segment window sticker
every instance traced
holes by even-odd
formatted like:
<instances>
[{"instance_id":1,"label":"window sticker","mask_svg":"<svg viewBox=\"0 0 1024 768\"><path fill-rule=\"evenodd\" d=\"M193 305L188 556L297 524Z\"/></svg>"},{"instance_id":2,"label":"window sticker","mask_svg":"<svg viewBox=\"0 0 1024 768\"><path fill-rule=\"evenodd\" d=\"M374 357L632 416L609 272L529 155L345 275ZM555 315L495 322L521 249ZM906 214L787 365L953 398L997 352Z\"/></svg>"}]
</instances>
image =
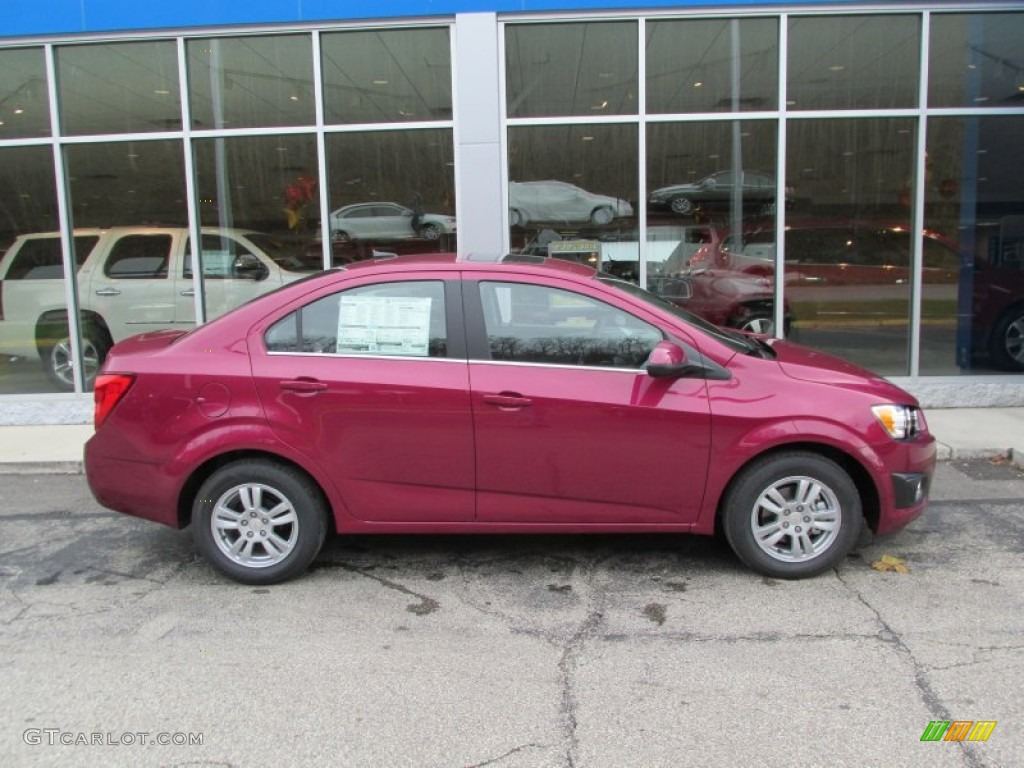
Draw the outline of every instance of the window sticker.
<instances>
[{"instance_id":1,"label":"window sticker","mask_svg":"<svg viewBox=\"0 0 1024 768\"><path fill-rule=\"evenodd\" d=\"M380 297L355 295L341 297L337 336L337 353L407 356L429 356L429 336L432 299L428 297Z\"/></svg>"}]
</instances>

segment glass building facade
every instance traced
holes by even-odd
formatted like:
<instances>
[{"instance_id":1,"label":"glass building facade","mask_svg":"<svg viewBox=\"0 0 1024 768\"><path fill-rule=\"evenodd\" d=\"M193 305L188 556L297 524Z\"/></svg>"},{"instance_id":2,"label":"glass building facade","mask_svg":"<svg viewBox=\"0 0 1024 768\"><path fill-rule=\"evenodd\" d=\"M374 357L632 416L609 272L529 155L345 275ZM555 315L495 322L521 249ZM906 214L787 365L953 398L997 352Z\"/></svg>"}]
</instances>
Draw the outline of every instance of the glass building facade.
<instances>
[{"instance_id":1,"label":"glass building facade","mask_svg":"<svg viewBox=\"0 0 1024 768\"><path fill-rule=\"evenodd\" d=\"M994 392L991 404L1024 405L1024 177L1018 172L1019 138L1024 132L1024 6L900 6L889 9L751 9L608 11L536 14L458 14L430 19L316 23L184 31L5 38L0 47L0 404L73 398L88 403L92 380L111 345L132 333L193 326L306 273L385 253L456 251L471 259L519 253L580 260L637 283L719 324L782 336L850 359L919 393L933 383L980 383Z\"/></svg>"}]
</instances>

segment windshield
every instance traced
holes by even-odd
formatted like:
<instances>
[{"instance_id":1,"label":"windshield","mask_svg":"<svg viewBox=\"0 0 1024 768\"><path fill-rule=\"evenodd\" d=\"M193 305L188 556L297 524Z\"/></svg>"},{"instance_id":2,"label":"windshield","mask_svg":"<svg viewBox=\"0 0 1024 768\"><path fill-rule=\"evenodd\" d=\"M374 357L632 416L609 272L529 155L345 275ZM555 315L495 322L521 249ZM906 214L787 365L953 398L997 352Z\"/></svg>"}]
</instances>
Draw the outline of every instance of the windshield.
<instances>
[{"instance_id":1,"label":"windshield","mask_svg":"<svg viewBox=\"0 0 1024 768\"><path fill-rule=\"evenodd\" d=\"M739 332L717 326L690 312L667 301L635 284L607 275L602 274L597 277L600 282L613 287L633 297L638 298L662 311L667 312L681 319L722 343L740 352L748 353L760 349L755 340Z\"/></svg>"},{"instance_id":2,"label":"windshield","mask_svg":"<svg viewBox=\"0 0 1024 768\"><path fill-rule=\"evenodd\" d=\"M266 234L252 232L245 235L248 240L271 259L282 269L286 271L304 273L316 272L323 270L323 256L319 249L315 250L307 250L305 245L295 242L287 242Z\"/></svg>"}]
</instances>

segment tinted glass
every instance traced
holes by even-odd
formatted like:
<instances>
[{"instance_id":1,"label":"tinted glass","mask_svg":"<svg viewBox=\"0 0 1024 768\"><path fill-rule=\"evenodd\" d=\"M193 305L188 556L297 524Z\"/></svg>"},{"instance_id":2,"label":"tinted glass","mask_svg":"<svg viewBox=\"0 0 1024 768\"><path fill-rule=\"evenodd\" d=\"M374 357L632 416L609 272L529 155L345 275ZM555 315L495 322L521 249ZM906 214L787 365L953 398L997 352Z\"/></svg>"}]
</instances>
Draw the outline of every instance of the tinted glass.
<instances>
[{"instance_id":1,"label":"tinted glass","mask_svg":"<svg viewBox=\"0 0 1024 768\"><path fill-rule=\"evenodd\" d=\"M920 50L920 18L912 15L879 15L869 16L790 17L789 35L787 105L792 109L856 109L912 107L917 105Z\"/></svg>"},{"instance_id":2,"label":"tinted glass","mask_svg":"<svg viewBox=\"0 0 1024 768\"><path fill-rule=\"evenodd\" d=\"M50 124L48 94L43 48L0 50L0 139L33 137L50 135Z\"/></svg>"},{"instance_id":3,"label":"tinted glass","mask_svg":"<svg viewBox=\"0 0 1024 768\"><path fill-rule=\"evenodd\" d=\"M977 14L933 14L931 18L931 35L929 53L929 107L996 107L1019 106L1024 93L1024 79L1020 63L1021 41L1024 37L1024 13L981 13Z\"/></svg>"},{"instance_id":4,"label":"tinted glass","mask_svg":"<svg viewBox=\"0 0 1024 768\"><path fill-rule=\"evenodd\" d=\"M23 241L3 279L11 280L62 279L64 275L61 239L56 236L39 238L28 238ZM74 238L75 261L80 268L98 240L98 236L82 236Z\"/></svg>"},{"instance_id":5,"label":"tinted glass","mask_svg":"<svg viewBox=\"0 0 1024 768\"><path fill-rule=\"evenodd\" d=\"M509 180L508 194L510 237L513 251L544 256L549 255L599 266L618 275L636 277L639 254L634 204L638 181L637 128L632 125L517 126L509 129Z\"/></svg>"},{"instance_id":6,"label":"tinted glass","mask_svg":"<svg viewBox=\"0 0 1024 768\"><path fill-rule=\"evenodd\" d=\"M104 273L109 277L117 279L160 279L167 278L171 244L172 238L168 235L128 235L117 240L104 263Z\"/></svg>"},{"instance_id":7,"label":"tinted glass","mask_svg":"<svg viewBox=\"0 0 1024 768\"><path fill-rule=\"evenodd\" d=\"M311 303L274 324L265 335L266 348L272 352L296 352L316 354L416 357L445 357L447 353L447 338L444 285L441 281L411 281L364 286L328 296Z\"/></svg>"},{"instance_id":8,"label":"tinted glass","mask_svg":"<svg viewBox=\"0 0 1024 768\"><path fill-rule=\"evenodd\" d=\"M191 40L187 42L192 126L198 129L311 125L314 120L313 61L310 35L255 36Z\"/></svg>"},{"instance_id":9,"label":"tinted glass","mask_svg":"<svg viewBox=\"0 0 1024 768\"><path fill-rule=\"evenodd\" d=\"M638 369L643 366L652 349L663 337L658 329L628 313L587 296L554 288L526 284L485 282L480 284L490 359L511 362Z\"/></svg>"},{"instance_id":10,"label":"tinted glass","mask_svg":"<svg viewBox=\"0 0 1024 768\"><path fill-rule=\"evenodd\" d=\"M403 253L431 253L456 250L457 244L453 135L449 128L403 131L350 132L328 135L326 142L329 178L330 224L333 263L337 265L372 256L374 252Z\"/></svg>"},{"instance_id":11,"label":"tinted glass","mask_svg":"<svg viewBox=\"0 0 1024 768\"><path fill-rule=\"evenodd\" d=\"M922 299L927 321L922 325L921 372L928 374L1024 373L1024 182L1019 171L1020 138L1024 133L1024 117L936 117L929 122L926 203L925 278Z\"/></svg>"},{"instance_id":12,"label":"tinted glass","mask_svg":"<svg viewBox=\"0 0 1024 768\"><path fill-rule=\"evenodd\" d=\"M355 31L325 34L321 37L325 123L382 123L450 119L452 114L450 35L446 28L432 29Z\"/></svg>"},{"instance_id":13,"label":"tinted glass","mask_svg":"<svg viewBox=\"0 0 1024 768\"><path fill-rule=\"evenodd\" d=\"M654 21L647 23L647 110L654 113L714 112L776 109L778 99L778 23L775 19Z\"/></svg>"},{"instance_id":14,"label":"tinted glass","mask_svg":"<svg viewBox=\"0 0 1024 768\"><path fill-rule=\"evenodd\" d=\"M59 98L62 130L66 134L141 133L182 129L176 47L174 41L155 41L66 46L57 49Z\"/></svg>"},{"instance_id":15,"label":"tinted glass","mask_svg":"<svg viewBox=\"0 0 1024 768\"><path fill-rule=\"evenodd\" d=\"M594 22L512 25L506 28L507 113L509 117L537 117L567 115L584 116L638 114L638 29L636 21L625 22Z\"/></svg>"},{"instance_id":16,"label":"tinted glass","mask_svg":"<svg viewBox=\"0 0 1024 768\"><path fill-rule=\"evenodd\" d=\"M796 206L786 220L784 291L794 339L844 357L885 375L905 375L909 369L909 336L911 285L913 277L911 241L909 237L915 121L903 118L794 120L789 123L787 177L795 188ZM730 260L737 268L750 270L775 257L770 223L766 231L752 231L750 243L731 243Z\"/></svg>"}]
</instances>

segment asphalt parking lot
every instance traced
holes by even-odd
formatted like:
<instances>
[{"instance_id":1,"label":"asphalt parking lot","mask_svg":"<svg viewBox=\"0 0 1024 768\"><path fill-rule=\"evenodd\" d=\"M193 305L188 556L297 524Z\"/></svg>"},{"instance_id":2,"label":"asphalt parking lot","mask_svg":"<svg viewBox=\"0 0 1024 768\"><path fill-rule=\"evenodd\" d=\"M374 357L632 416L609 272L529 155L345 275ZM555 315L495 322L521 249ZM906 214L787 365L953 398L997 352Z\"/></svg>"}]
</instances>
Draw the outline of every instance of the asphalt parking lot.
<instances>
[{"instance_id":1,"label":"asphalt parking lot","mask_svg":"<svg viewBox=\"0 0 1024 768\"><path fill-rule=\"evenodd\" d=\"M1003 462L975 460L940 464L931 511L900 534L866 543L837 571L806 582L779 582L750 573L716 540L662 536L368 537L331 540L308 576L273 588L248 587L224 581L195 555L190 536L98 508L80 475L0 475L0 667L0 766L526 766L1024 766L1024 475ZM920 741L931 721L996 721L987 742ZM874 570L884 554L904 561L909 573Z\"/></svg>"}]
</instances>

